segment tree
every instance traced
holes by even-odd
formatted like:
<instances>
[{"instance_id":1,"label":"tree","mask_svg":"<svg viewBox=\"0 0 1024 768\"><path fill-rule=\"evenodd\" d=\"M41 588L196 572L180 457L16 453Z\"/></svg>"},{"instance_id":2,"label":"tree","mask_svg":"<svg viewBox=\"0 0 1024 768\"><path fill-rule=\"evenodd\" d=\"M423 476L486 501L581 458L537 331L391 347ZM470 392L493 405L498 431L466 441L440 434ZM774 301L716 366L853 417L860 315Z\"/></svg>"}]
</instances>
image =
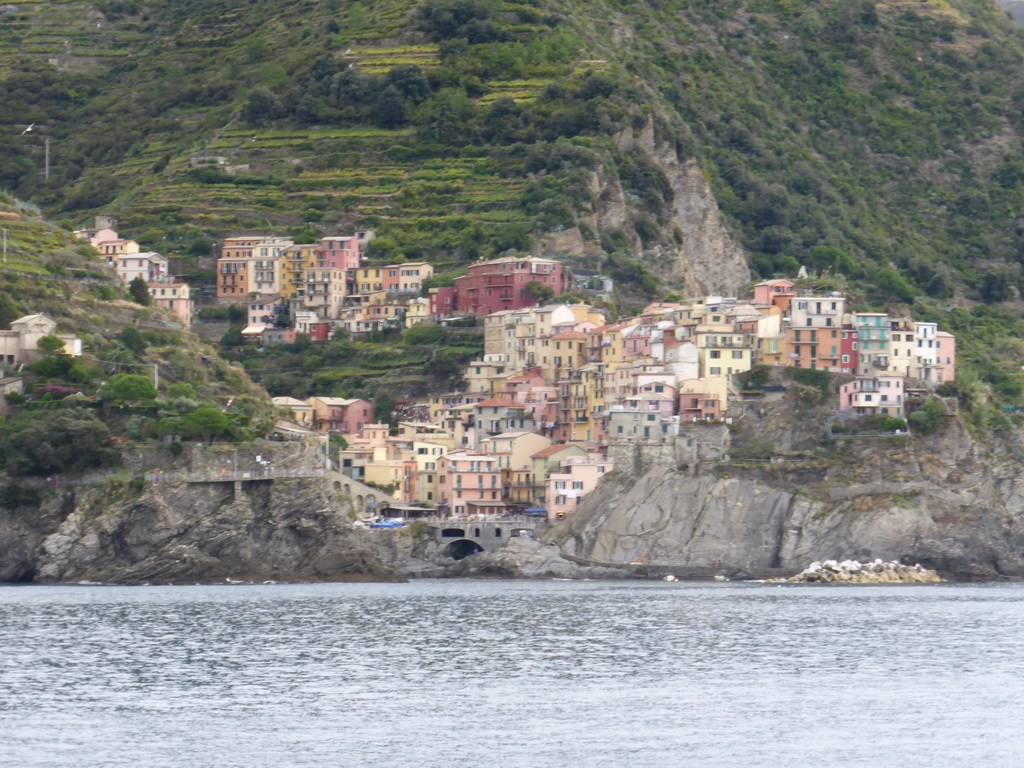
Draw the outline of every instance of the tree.
<instances>
[{"instance_id":1,"label":"tree","mask_svg":"<svg viewBox=\"0 0 1024 768\"><path fill-rule=\"evenodd\" d=\"M12 299L6 294L0 294L0 327L6 328L15 320L21 317L22 313L18 311L17 307Z\"/></svg>"},{"instance_id":2,"label":"tree","mask_svg":"<svg viewBox=\"0 0 1024 768\"><path fill-rule=\"evenodd\" d=\"M904 277L894 270L890 269L883 269L879 271L876 281L877 286L885 293L893 296L907 302L913 301L913 291Z\"/></svg>"},{"instance_id":3,"label":"tree","mask_svg":"<svg viewBox=\"0 0 1024 768\"><path fill-rule=\"evenodd\" d=\"M152 401L157 397L157 391L152 381L146 376L138 374L116 374L101 386L99 393L100 397L107 401L126 403L136 403Z\"/></svg>"},{"instance_id":4,"label":"tree","mask_svg":"<svg viewBox=\"0 0 1024 768\"><path fill-rule=\"evenodd\" d=\"M388 423L392 420L395 404L394 398L388 393L382 392L377 395L374 402L374 419L379 423Z\"/></svg>"},{"instance_id":5,"label":"tree","mask_svg":"<svg viewBox=\"0 0 1024 768\"><path fill-rule=\"evenodd\" d=\"M391 69L387 77L391 85L395 86L404 98L410 101L414 104L418 104L425 100L430 94L430 85L422 69L416 65L400 65Z\"/></svg>"},{"instance_id":6,"label":"tree","mask_svg":"<svg viewBox=\"0 0 1024 768\"><path fill-rule=\"evenodd\" d=\"M25 425L15 425L15 431L9 440L0 439L6 468L14 474L46 475L65 470L108 465L113 464L119 456L117 449L109 443L110 433L106 425L91 413L76 409L38 415Z\"/></svg>"},{"instance_id":7,"label":"tree","mask_svg":"<svg viewBox=\"0 0 1024 768\"><path fill-rule=\"evenodd\" d=\"M38 339L37 344L37 349L46 355L51 356L65 353L65 343L55 335L45 335Z\"/></svg>"},{"instance_id":8,"label":"tree","mask_svg":"<svg viewBox=\"0 0 1024 768\"><path fill-rule=\"evenodd\" d=\"M423 106L424 123L433 139L440 141L457 140L464 134L467 121L472 117L473 105L462 88L443 88Z\"/></svg>"},{"instance_id":9,"label":"tree","mask_svg":"<svg viewBox=\"0 0 1024 768\"><path fill-rule=\"evenodd\" d=\"M146 342L140 331L134 326L126 326L120 333L118 338L123 346L136 354L139 354L146 349Z\"/></svg>"},{"instance_id":10,"label":"tree","mask_svg":"<svg viewBox=\"0 0 1024 768\"><path fill-rule=\"evenodd\" d=\"M143 306L149 305L151 301L151 297L148 290L148 286L146 282L141 276L138 276L131 281L129 288L129 292L133 300L136 303Z\"/></svg>"},{"instance_id":11,"label":"tree","mask_svg":"<svg viewBox=\"0 0 1024 768\"><path fill-rule=\"evenodd\" d=\"M203 406L181 418L181 427L192 437L208 441L224 435L229 429L229 419L221 410L212 406Z\"/></svg>"},{"instance_id":12,"label":"tree","mask_svg":"<svg viewBox=\"0 0 1024 768\"><path fill-rule=\"evenodd\" d=\"M196 394L192 385L186 382L176 382L169 387L167 391L168 398L184 398L195 399Z\"/></svg>"},{"instance_id":13,"label":"tree","mask_svg":"<svg viewBox=\"0 0 1024 768\"><path fill-rule=\"evenodd\" d=\"M234 347L243 346L246 342L244 335L242 333L242 327L239 325L232 325L226 333L221 337L220 344L225 347Z\"/></svg>"},{"instance_id":14,"label":"tree","mask_svg":"<svg viewBox=\"0 0 1024 768\"><path fill-rule=\"evenodd\" d=\"M406 118L404 97L395 85L389 85L379 96L374 111L376 122L379 126L386 128L395 128L404 124Z\"/></svg>"},{"instance_id":15,"label":"tree","mask_svg":"<svg viewBox=\"0 0 1024 768\"><path fill-rule=\"evenodd\" d=\"M551 300L555 296L555 292L551 287L537 281L531 281L525 285L525 292L534 302L543 304Z\"/></svg>"},{"instance_id":16,"label":"tree","mask_svg":"<svg viewBox=\"0 0 1024 768\"><path fill-rule=\"evenodd\" d=\"M250 125L259 125L268 120L272 120L281 116L283 111L282 105L275 94L266 87L257 87L251 93L249 99L242 112L244 118Z\"/></svg>"}]
</instances>

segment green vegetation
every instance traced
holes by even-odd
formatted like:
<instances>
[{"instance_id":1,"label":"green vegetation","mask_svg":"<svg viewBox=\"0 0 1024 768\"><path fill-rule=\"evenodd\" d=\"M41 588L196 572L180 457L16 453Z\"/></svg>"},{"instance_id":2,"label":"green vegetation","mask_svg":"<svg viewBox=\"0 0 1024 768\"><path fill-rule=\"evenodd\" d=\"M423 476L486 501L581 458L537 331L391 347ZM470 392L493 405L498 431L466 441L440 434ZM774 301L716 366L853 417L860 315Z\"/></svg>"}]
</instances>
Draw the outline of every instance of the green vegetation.
<instances>
[{"instance_id":1,"label":"green vegetation","mask_svg":"<svg viewBox=\"0 0 1024 768\"><path fill-rule=\"evenodd\" d=\"M239 440L265 435L271 426L271 407L264 392L190 333L178 331L162 310L129 302L117 279L98 259L91 247L84 248L40 219L21 220L28 245L19 254L18 263L0 270L0 319L4 326L20 316L42 312L57 322L59 333L72 333L82 340L83 355L70 357L63 340L52 334L39 339L40 358L17 372L25 378L25 395L7 395L8 415L0 424L0 469L14 475L45 475L115 464L125 440L157 440L162 434L177 434L186 438ZM62 253L69 258L59 269L43 268ZM179 432L165 430L177 417L185 425ZM16 207L11 198L3 198L0 210ZM213 410L220 416L211 420L207 412Z\"/></svg>"},{"instance_id":2,"label":"green vegetation","mask_svg":"<svg viewBox=\"0 0 1024 768\"><path fill-rule=\"evenodd\" d=\"M103 3L104 22L98 29L74 0L18 4L18 12L0 21L0 95L9 114L37 129L0 136L0 184L81 225L97 210L119 214L123 229L149 247L186 258L208 254L210 242L232 231L270 229L303 237L369 228L380 234L369 252L372 260L431 260L443 285L478 257L531 249L544 236L578 228L584 264L608 272L633 296L658 297L681 286L664 282L670 254L688 248L677 221L669 155L696 163L708 180L728 226L747 251L756 278L810 268L817 286L841 285L864 308L909 310L957 334L966 378L958 391L983 423L998 422L999 404L1024 404L1017 301L1024 287L1017 220L1024 181L1022 122L1024 35L988 0L878 4L864 0L723 0L719 2L608 0L387 0L238 3L211 1ZM23 211L23 221L9 221L10 269L39 274L103 273L93 257ZM387 347L343 353L326 381L289 369L266 376L303 376L307 390L362 391L384 361L408 372L428 362L415 346ZM462 352L431 352L431 372L450 370ZM117 286L96 285L96 298L122 298ZM45 180L43 135L51 137L51 175ZM254 363L235 333L237 360ZM974 383L992 394L991 400L970 396Z\"/></svg>"},{"instance_id":3,"label":"green vegetation","mask_svg":"<svg viewBox=\"0 0 1024 768\"><path fill-rule=\"evenodd\" d=\"M222 353L227 359L241 364L250 377L264 386L272 396L285 395L303 398L314 395L364 398L375 401L400 395L420 395L440 389L447 390L457 387L465 364L483 353L483 329L425 325L403 330L397 328L368 334L363 340L352 341L345 332L336 332L330 341L313 344L305 334L297 334L296 342L260 348L244 342L238 345L222 343Z\"/></svg>"}]
</instances>

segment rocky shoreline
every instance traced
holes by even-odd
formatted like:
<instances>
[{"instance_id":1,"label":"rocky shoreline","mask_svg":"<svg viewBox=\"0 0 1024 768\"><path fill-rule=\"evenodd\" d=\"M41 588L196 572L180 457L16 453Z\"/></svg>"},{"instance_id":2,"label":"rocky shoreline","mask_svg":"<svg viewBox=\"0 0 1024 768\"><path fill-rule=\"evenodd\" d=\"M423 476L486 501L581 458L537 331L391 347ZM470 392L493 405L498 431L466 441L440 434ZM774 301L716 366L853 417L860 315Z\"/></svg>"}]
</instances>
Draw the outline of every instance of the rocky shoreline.
<instances>
[{"instance_id":1,"label":"rocky shoreline","mask_svg":"<svg viewBox=\"0 0 1024 768\"><path fill-rule=\"evenodd\" d=\"M939 583L947 581L940 577L936 571L924 568L919 563L912 566L904 565L897 562L885 562L877 558L874 562L863 564L855 560L815 562L796 575L784 580L791 583L822 583L826 584L857 583L891 584L896 583Z\"/></svg>"}]
</instances>

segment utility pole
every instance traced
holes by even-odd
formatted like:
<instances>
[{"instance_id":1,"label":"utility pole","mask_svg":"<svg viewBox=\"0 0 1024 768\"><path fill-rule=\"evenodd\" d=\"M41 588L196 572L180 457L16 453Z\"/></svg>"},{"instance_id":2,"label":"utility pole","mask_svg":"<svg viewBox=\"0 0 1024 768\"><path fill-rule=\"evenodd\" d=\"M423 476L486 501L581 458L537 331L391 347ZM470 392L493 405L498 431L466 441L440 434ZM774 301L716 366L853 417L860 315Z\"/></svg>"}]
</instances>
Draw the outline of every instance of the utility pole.
<instances>
[{"instance_id":1,"label":"utility pole","mask_svg":"<svg viewBox=\"0 0 1024 768\"><path fill-rule=\"evenodd\" d=\"M158 364L153 364L154 372L153 370L154 382L154 387L158 392L159 386L159 373Z\"/></svg>"},{"instance_id":2,"label":"utility pole","mask_svg":"<svg viewBox=\"0 0 1024 768\"><path fill-rule=\"evenodd\" d=\"M3 227L3 262L6 266L7 260L7 229Z\"/></svg>"},{"instance_id":3,"label":"utility pole","mask_svg":"<svg viewBox=\"0 0 1024 768\"><path fill-rule=\"evenodd\" d=\"M45 161L44 180L48 181L50 177L50 143L51 139L48 135L44 140L45 152Z\"/></svg>"}]
</instances>

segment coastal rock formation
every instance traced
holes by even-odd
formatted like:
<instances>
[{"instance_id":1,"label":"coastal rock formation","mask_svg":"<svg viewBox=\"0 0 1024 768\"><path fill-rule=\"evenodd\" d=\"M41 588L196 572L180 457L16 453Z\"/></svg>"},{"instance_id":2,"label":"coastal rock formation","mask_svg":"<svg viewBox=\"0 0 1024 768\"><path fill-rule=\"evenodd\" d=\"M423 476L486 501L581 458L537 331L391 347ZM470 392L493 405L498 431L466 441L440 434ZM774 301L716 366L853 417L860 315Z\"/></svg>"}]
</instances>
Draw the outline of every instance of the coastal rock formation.
<instances>
[{"instance_id":1,"label":"coastal rock formation","mask_svg":"<svg viewBox=\"0 0 1024 768\"><path fill-rule=\"evenodd\" d=\"M595 566L581 566L563 557L558 547L539 542L531 538L523 537L511 539L499 549L474 555L458 561L448 568L445 575L453 577L553 578L579 579L584 578L625 578L631 575L630 569L618 569Z\"/></svg>"},{"instance_id":2,"label":"coastal rock formation","mask_svg":"<svg viewBox=\"0 0 1024 768\"><path fill-rule=\"evenodd\" d=\"M908 566L918 563L943 575L961 579L1024 577L1024 476L1008 445L975 440L960 421L952 418L939 435L915 439L847 441L821 448L820 422L786 402L747 411L742 426L695 425L685 438L617 447L616 471L583 501L576 515L547 532L544 539L585 562L667 568L720 566L726 569L799 569L817 559L897 562ZM729 452L746 433L763 436L778 435L777 416L790 410L790 434L777 440L803 455L755 462L730 461ZM715 431L713 449L686 446ZM800 432L800 422L815 427Z\"/></svg>"},{"instance_id":3,"label":"coastal rock formation","mask_svg":"<svg viewBox=\"0 0 1024 768\"><path fill-rule=\"evenodd\" d=\"M149 487L136 499L105 507L92 490L81 494L69 489L61 501L70 511L53 533L46 536L34 558L34 580L41 582L91 581L122 584L245 581L321 581L359 579L399 580L401 575L362 546L347 520L321 484L298 480L270 482L241 482L237 492L232 483L163 483Z\"/></svg>"},{"instance_id":4,"label":"coastal rock formation","mask_svg":"<svg viewBox=\"0 0 1024 768\"><path fill-rule=\"evenodd\" d=\"M813 583L935 583L943 581L934 570L926 569L919 564L909 566L894 562L886 563L879 559L872 562L863 564L855 560L838 562L833 560L813 563L798 574L785 580L790 582Z\"/></svg>"}]
</instances>

